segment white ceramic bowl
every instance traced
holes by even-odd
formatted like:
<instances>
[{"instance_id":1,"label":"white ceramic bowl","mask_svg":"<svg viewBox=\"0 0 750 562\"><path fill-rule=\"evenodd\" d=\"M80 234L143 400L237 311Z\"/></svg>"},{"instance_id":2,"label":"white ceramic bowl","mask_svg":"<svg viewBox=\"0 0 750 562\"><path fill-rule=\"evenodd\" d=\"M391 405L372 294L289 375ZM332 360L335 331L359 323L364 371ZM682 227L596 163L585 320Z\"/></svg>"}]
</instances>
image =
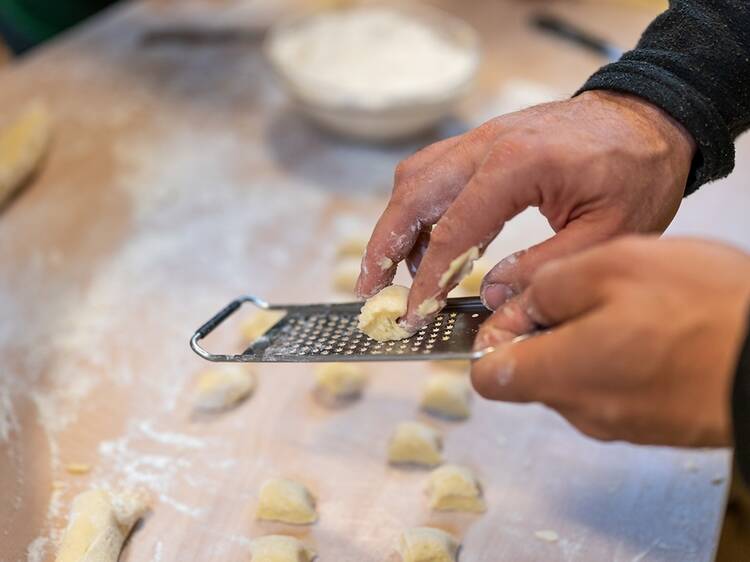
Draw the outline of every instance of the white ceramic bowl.
<instances>
[{"instance_id":1,"label":"white ceramic bowl","mask_svg":"<svg viewBox=\"0 0 750 562\"><path fill-rule=\"evenodd\" d=\"M316 12L291 18L272 27L266 39L264 47L266 55L278 77L297 107L312 120L328 130L345 136L362 140L381 141L400 139L422 131L435 124L453 110L457 102L470 90L479 66L480 52L478 35L474 29L463 21L442 11L423 5L396 6L388 4L385 8L405 14L425 24L466 54L470 61L465 71L451 83L444 84L438 91L432 90L373 103L369 100L349 97L338 99L304 76L301 71L278 55L277 46L282 37L307 23L322 12ZM368 6L340 8L346 10L368 10ZM410 56L406 51L403 56Z\"/></svg>"}]
</instances>

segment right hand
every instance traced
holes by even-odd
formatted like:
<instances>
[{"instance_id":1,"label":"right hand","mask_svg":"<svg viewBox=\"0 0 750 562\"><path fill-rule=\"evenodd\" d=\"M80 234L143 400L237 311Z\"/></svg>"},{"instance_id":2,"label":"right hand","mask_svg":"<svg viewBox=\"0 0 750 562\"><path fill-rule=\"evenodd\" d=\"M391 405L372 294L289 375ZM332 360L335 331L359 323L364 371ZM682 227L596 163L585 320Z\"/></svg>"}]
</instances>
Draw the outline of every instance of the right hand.
<instances>
[{"instance_id":1,"label":"right hand","mask_svg":"<svg viewBox=\"0 0 750 562\"><path fill-rule=\"evenodd\" d=\"M494 310L526 287L534 271L544 262L571 254L620 234L662 232L674 216L682 198L696 144L688 132L662 110L635 96L606 91L593 91L565 101L544 104L494 119L472 131L431 145L398 165L392 196L369 241L357 287L358 296L368 298L392 282L398 263L405 259L414 278L403 325L412 331L429 322L438 310L418 310L420 305L433 298L441 308L458 279L440 280L453 260L476 246L481 254L509 220L529 206L538 207L557 234L541 244L502 260L485 278L481 291L484 303Z\"/></svg>"}]
</instances>

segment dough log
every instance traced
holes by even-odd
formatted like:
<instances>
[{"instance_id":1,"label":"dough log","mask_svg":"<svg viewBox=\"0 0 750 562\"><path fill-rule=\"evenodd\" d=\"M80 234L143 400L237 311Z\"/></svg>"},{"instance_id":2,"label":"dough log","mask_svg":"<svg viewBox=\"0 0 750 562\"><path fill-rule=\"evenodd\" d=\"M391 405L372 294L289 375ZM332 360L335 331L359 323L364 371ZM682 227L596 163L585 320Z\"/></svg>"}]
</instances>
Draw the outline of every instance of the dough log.
<instances>
[{"instance_id":1,"label":"dough log","mask_svg":"<svg viewBox=\"0 0 750 562\"><path fill-rule=\"evenodd\" d=\"M401 537L399 550L402 558L402 562L455 562L459 545L458 541L451 535L439 529L428 527L418 527L404 531Z\"/></svg>"},{"instance_id":2,"label":"dough log","mask_svg":"<svg viewBox=\"0 0 750 562\"><path fill-rule=\"evenodd\" d=\"M147 500L145 494L129 491L114 493L99 489L93 489L80 494L74 499L68 523L61 546L56 557L56 562L117 562L124 542L136 522L147 510Z\"/></svg>"},{"instance_id":3,"label":"dough log","mask_svg":"<svg viewBox=\"0 0 750 562\"><path fill-rule=\"evenodd\" d=\"M251 558L251 562L311 562L315 557L315 553L304 545L301 541L294 537L282 535L268 535L253 540L250 545Z\"/></svg>"}]
</instances>

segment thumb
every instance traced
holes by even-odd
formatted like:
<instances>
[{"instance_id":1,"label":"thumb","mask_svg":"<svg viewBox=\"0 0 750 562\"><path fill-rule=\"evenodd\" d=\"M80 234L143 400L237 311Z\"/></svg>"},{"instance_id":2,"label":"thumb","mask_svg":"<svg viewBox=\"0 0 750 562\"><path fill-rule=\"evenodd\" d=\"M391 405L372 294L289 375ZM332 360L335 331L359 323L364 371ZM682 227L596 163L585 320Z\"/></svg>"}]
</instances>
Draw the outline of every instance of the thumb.
<instances>
[{"instance_id":1,"label":"thumb","mask_svg":"<svg viewBox=\"0 0 750 562\"><path fill-rule=\"evenodd\" d=\"M493 310L500 308L509 298L519 294L527 288L534 273L540 266L549 261L571 255L610 238L616 234L618 229L613 226L611 221L587 215L570 222L554 236L539 244L506 257L487 273L483 280L480 293L485 306Z\"/></svg>"}]
</instances>

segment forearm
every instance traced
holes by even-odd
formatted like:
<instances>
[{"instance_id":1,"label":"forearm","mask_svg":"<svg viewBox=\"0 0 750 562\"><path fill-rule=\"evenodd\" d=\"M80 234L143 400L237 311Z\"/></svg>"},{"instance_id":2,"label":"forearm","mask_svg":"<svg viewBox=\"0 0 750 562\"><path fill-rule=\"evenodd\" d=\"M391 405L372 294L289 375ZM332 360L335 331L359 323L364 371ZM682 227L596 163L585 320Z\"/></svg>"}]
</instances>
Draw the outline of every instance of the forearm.
<instances>
[{"instance_id":1,"label":"forearm","mask_svg":"<svg viewBox=\"0 0 750 562\"><path fill-rule=\"evenodd\" d=\"M698 147L685 193L689 194L704 183L727 175L734 167L734 139L750 127L750 3L745 0L672 0L669 9L650 25L634 50L627 53L618 61L602 68L585 83L581 90L608 89L635 94L662 108L684 126L694 138Z\"/></svg>"}]
</instances>

